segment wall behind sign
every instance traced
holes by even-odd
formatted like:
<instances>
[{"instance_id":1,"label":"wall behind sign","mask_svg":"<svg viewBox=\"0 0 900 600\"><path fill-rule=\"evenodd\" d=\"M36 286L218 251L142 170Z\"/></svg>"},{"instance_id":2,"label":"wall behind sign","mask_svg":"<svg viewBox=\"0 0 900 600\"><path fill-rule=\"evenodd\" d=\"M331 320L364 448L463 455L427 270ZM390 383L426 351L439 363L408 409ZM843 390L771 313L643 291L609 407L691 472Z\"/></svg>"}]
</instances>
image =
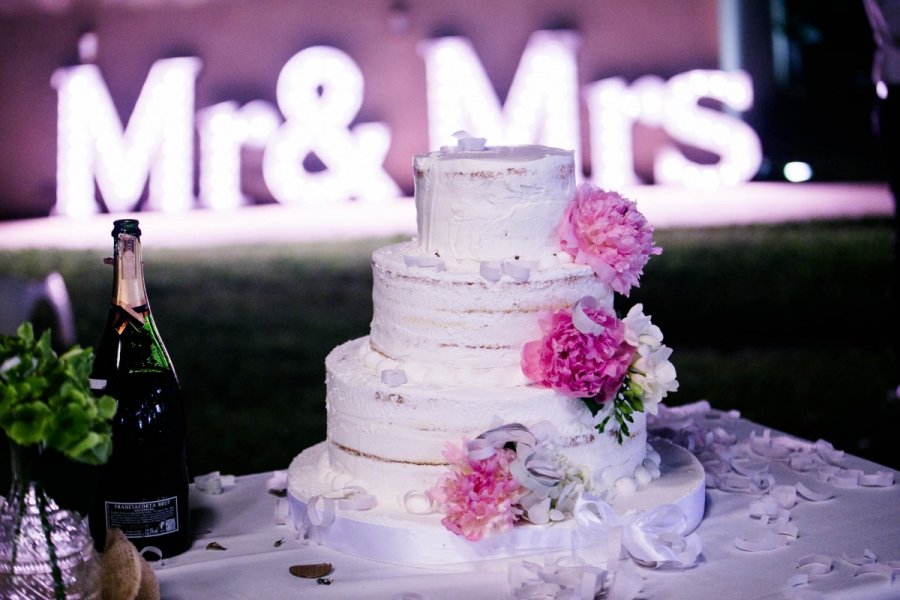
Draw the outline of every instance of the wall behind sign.
<instances>
[{"instance_id":1,"label":"wall behind sign","mask_svg":"<svg viewBox=\"0 0 900 600\"><path fill-rule=\"evenodd\" d=\"M331 45L351 55L365 77L365 97L357 122L382 121L391 127L392 137L384 168L406 193L412 192L411 155L428 150L425 68L416 47L422 40L443 35L461 35L471 40L501 100L505 97L529 36L536 30L563 27L577 30L583 39L577 60L581 85L616 75L630 80L649 73L666 78L689 69L718 67L717 0L683 0L676 3L626 0L591 1L495 0L416 1L310 0L198 0L194 3L172 1L120 3L75 1L57 13L23 10L0 13L0 219L48 215L55 201L56 94L50 83L51 74L60 66L77 63L77 39L86 29L95 32L99 41L97 62L124 124L129 117L152 64L161 58L192 54L204 62L196 87L196 109L229 100L244 103L259 99L275 103L275 80L285 63L301 49L315 45ZM260 153L248 150L243 155L242 186L259 204L273 201L261 178ZM582 105L582 154L588 158L587 115ZM636 156L636 168L649 170L649 157ZM650 140L657 134L643 132Z\"/></svg>"}]
</instances>

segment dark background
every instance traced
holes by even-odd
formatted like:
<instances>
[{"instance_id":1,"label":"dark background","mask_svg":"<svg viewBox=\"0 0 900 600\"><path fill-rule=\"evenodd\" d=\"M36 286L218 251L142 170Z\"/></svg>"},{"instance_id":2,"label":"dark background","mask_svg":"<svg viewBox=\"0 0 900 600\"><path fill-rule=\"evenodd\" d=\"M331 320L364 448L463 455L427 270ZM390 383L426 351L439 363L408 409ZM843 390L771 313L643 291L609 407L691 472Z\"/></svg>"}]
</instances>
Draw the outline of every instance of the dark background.
<instances>
[{"instance_id":1,"label":"dark background","mask_svg":"<svg viewBox=\"0 0 900 600\"><path fill-rule=\"evenodd\" d=\"M884 179L871 126L872 86L869 75L873 44L861 0L775 0L771 2L741 2L737 0L554 0L457 0L450 2L435 0L231 0L0 0L0 199L0 220L47 215L55 202L56 92L49 83L55 69L77 62L77 40L84 31L95 31L100 44L96 61L125 124L152 64L161 58L193 54L204 62L196 86L196 109L229 99L242 104L257 99L273 102L278 72L289 58L306 47L323 43L345 51L359 64L366 81L364 103L356 122L381 121L391 126L392 140L384 167L408 195L412 191L410 156L428 149L424 62L416 51L420 41L442 35L462 35L471 41L501 100L506 96L529 35L542 28L570 28L581 34L578 64L581 85L610 77L671 76L691 69L744 68L754 79L755 106L744 116L760 136L766 158L757 179L781 180L784 162L800 159L812 165L816 180L870 181ZM244 189L260 203L273 201L261 180L257 156L244 156ZM653 143L636 143L636 168L647 178ZM582 105L583 153L589 171L588 117ZM641 140L660 140L647 134Z\"/></svg>"}]
</instances>

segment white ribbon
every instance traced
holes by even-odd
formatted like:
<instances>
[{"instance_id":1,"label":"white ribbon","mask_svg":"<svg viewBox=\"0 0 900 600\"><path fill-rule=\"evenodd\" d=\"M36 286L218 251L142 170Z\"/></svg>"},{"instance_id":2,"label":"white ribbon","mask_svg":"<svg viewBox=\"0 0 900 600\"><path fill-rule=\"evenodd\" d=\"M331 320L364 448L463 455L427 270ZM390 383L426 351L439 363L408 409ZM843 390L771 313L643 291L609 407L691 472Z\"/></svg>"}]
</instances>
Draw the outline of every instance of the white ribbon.
<instances>
[{"instance_id":1,"label":"white ribbon","mask_svg":"<svg viewBox=\"0 0 900 600\"><path fill-rule=\"evenodd\" d=\"M682 569L695 565L701 551L700 538L695 534L683 535L687 524L685 516L679 508L671 503L646 511L638 513L628 518L623 537L623 544L630 555L640 564L654 568L669 566Z\"/></svg>"},{"instance_id":2,"label":"white ribbon","mask_svg":"<svg viewBox=\"0 0 900 600\"><path fill-rule=\"evenodd\" d=\"M358 486L349 486L345 488L310 497L306 507L307 517L311 525L327 527L334 522L336 508L347 510L368 510L374 507L376 503L375 497L369 494L362 488ZM321 511L319 506L321 503Z\"/></svg>"},{"instance_id":3,"label":"white ribbon","mask_svg":"<svg viewBox=\"0 0 900 600\"><path fill-rule=\"evenodd\" d=\"M604 328L601 324L597 323L586 314L585 307L594 310L600 308L600 302L596 297L586 296L577 301L572 312L572 325L580 332L589 335L598 335L603 332Z\"/></svg>"},{"instance_id":4,"label":"white ribbon","mask_svg":"<svg viewBox=\"0 0 900 600\"><path fill-rule=\"evenodd\" d=\"M612 563L618 559L623 550L639 565L651 568L667 568L685 569L695 565L701 552L701 542L696 534L683 535L687 525L684 513L676 505L668 504L645 511L640 511L619 517L611 506L593 494L584 493L576 504L575 515L581 541L588 541L596 545L605 543L607 564Z\"/></svg>"},{"instance_id":5,"label":"white ribbon","mask_svg":"<svg viewBox=\"0 0 900 600\"><path fill-rule=\"evenodd\" d=\"M479 461L487 459L496 454L496 448L489 440L480 438L466 442L466 448L468 455L471 460Z\"/></svg>"},{"instance_id":6,"label":"white ribbon","mask_svg":"<svg viewBox=\"0 0 900 600\"><path fill-rule=\"evenodd\" d=\"M405 493L402 498L404 507L410 514L422 515L431 513L435 511L435 506L433 501L426 493L416 490L410 490Z\"/></svg>"}]
</instances>

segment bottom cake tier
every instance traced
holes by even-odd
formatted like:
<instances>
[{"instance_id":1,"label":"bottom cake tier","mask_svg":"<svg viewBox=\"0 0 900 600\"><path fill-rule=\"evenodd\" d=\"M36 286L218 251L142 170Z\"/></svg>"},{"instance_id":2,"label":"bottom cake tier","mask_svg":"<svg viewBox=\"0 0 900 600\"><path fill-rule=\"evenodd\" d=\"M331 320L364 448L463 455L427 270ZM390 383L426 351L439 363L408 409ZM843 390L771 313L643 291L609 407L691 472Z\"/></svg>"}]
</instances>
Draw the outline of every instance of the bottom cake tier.
<instances>
[{"instance_id":1,"label":"bottom cake tier","mask_svg":"<svg viewBox=\"0 0 900 600\"><path fill-rule=\"evenodd\" d=\"M310 538L333 549L351 555L386 562L416 566L447 567L468 563L501 560L537 554L549 554L574 551L606 542L575 518L547 525L519 524L506 531L492 534L477 542L472 542L447 530L441 523L442 514L401 514L396 510L354 502L354 494L366 495L361 488L337 490L323 477L328 463L327 441L304 451L293 460L288 471L288 498L293 524ZM666 505L674 505L683 513L686 524L685 534L695 529L703 518L705 503L705 475L702 466L690 452L665 440L655 439L650 443L660 457L660 477L639 490L629 494L621 493L609 500L609 505L620 516L651 510Z\"/></svg>"}]
</instances>

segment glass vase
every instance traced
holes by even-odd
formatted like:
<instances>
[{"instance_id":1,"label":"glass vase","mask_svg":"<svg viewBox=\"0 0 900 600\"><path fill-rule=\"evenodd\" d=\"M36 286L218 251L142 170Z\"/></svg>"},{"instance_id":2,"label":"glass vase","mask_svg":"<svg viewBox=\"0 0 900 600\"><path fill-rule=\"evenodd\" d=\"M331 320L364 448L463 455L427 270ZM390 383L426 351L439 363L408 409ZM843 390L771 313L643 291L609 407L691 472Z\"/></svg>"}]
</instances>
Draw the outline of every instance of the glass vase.
<instances>
[{"instance_id":1,"label":"glass vase","mask_svg":"<svg viewBox=\"0 0 900 600\"><path fill-rule=\"evenodd\" d=\"M47 490L47 453L37 445L22 446L11 442L12 468L11 489L0 510L0 598L15 600L99 600L101 585L100 561L93 544L86 521L79 513L61 508Z\"/></svg>"}]
</instances>

